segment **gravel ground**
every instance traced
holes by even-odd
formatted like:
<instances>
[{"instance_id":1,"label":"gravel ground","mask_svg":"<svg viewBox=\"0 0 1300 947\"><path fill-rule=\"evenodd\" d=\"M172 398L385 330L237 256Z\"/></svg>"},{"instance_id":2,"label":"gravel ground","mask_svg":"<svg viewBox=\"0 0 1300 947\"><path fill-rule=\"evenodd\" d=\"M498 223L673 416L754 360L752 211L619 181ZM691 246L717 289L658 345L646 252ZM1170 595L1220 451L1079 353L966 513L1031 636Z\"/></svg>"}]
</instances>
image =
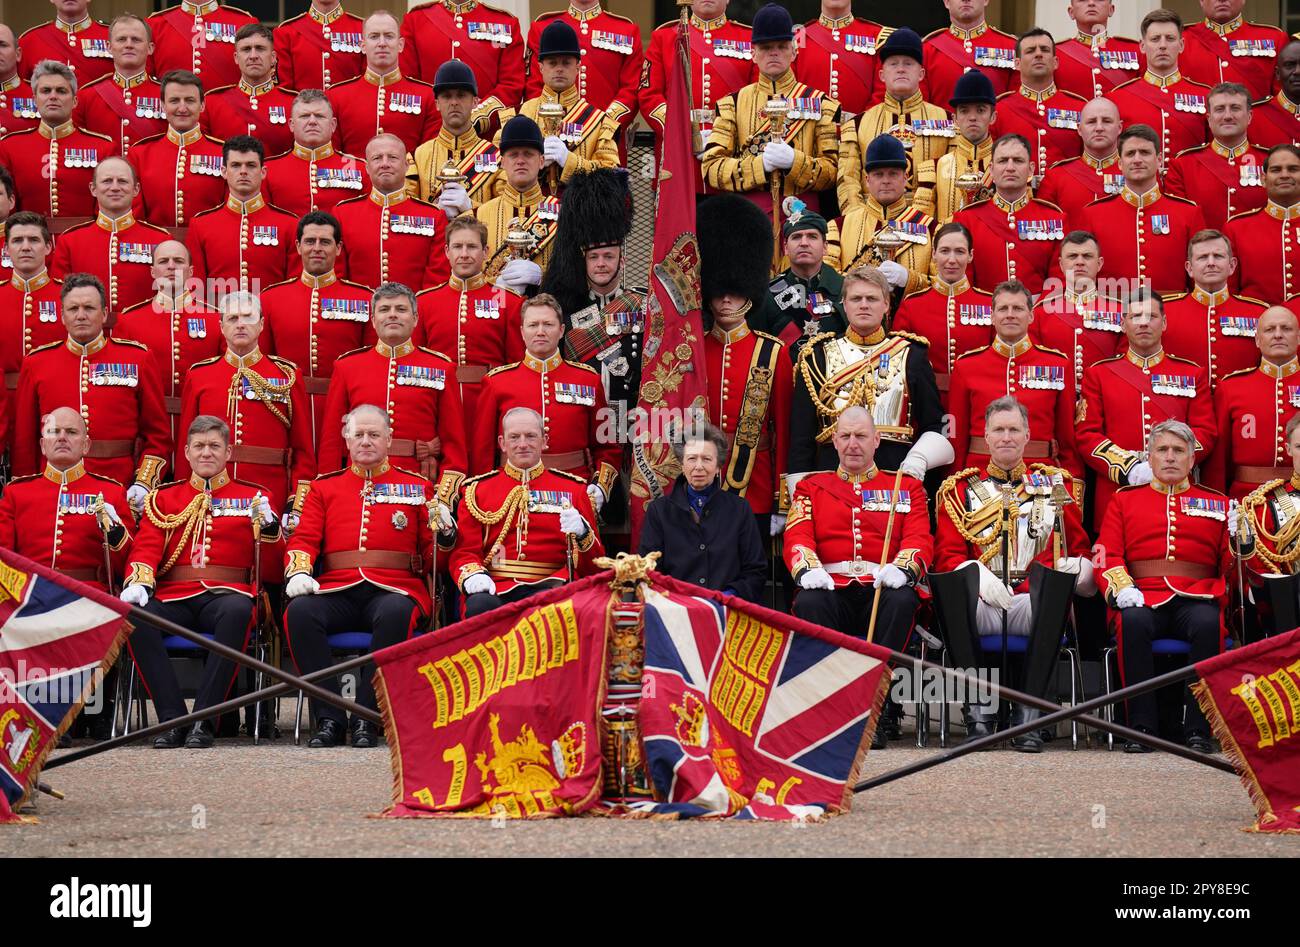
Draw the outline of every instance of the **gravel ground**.
<instances>
[{"instance_id":1,"label":"gravel ground","mask_svg":"<svg viewBox=\"0 0 1300 947\"><path fill-rule=\"evenodd\" d=\"M0 830L0 854L103 856L597 855L617 850L621 855L956 856L1296 856L1296 839L1241 832L1254 813L1236 778L1163 754L1133 756L1093 749L1073 752L1059 739L1039 757L1004 750L974 754L858 796L852 812L816 826L661 823L591 819L506 824L432 820L377 820L365 818L387 805L392 787L387 750L307 750L284 738L256 747L246 740L224 740L212 751L166 751L129 747L51 771L46 781L68 795L63 802L40 796L36 813L41 824ZM879 773L938 751L895 741L887 751L869 754L866 773Z\"/></svg>"}]
</instances>

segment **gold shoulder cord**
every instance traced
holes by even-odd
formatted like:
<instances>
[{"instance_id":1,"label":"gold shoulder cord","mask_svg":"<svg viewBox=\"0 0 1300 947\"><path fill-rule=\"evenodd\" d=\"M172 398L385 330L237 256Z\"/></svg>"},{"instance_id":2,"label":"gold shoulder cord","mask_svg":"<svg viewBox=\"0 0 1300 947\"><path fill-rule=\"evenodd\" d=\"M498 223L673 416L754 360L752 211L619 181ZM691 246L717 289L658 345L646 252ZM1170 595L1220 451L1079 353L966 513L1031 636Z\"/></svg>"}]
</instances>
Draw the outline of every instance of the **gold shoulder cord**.
<instances>
[{"instance_id":1,"label":"gold shoulder cord","mask_svg":"<svg viewBox=\"0 0 1300 947\"><path fill-rule=\"evenodd\" d=\"M814 382L814 374L812 352L817 339L812 339L801 353L799 367L805 386L814 405L819 414L831 418L838 417L839 412L835 408L833 402L838 390L834 389L827 391L824 385L826 378ZM875 405L875 392L874 379L870 370L864 369L855 377L847 394L847 402L846 407L856 405L865 407L869 410L873 410ZM832 403L828 403L822 398L830 396ZM823 443L823 439L819 435L818 442Z\"/></svg>"},{"instance_id":2,"label":"gold shoulder cord","mask_svg":"<svg viewBox=\"0 0 1300 947\"><path fill-rule=\"evenodd\" d=\"M494 526L505 521L497 533L497 542L517 523L522 538L526 539L528 527L528 490L521 484L512 487L499 510L491 513L479 506L476 501L476 493L477 483L471 483L465 488L464 501L472 516L485 526Z\"/></svg>"},{"instance_id":3,"label":"gold shoulder cord","mask_svg":"<svg viewBox=\"0 0 1300 947\"><path fill-rule=\"evenodd\" d=\"M1279 551L1275 553L1270 552L1263 542L1256 542L1254 553L1274 571L1284 574L1291 574L1290 566L1300 559L1300 517L1296 517L1286 523L1278 533L1271 533L1264 528L1261 517L1254 516L1254 510L1267 502L1266 492L1277 485L1276 481L1259 487L1240 502L1239 513L1243 520L1249 517L1248 524L1255 532L1258 540L1263 540ZM1288 553L1280 551L1288 546L1292 547Z\"/></svg>"},{"instance_id":4,"label":"gold shoulder cord","mask_svg":"<svg viewBox=\"0 0 1300 947\"><path fill-rule=\"evenodd\" d=\"M1004 521L1001 516L994 520L992 533L982 539L973 532L971 525L975 517L956 503L956 477L949 477L942 485L939 491L945 510L961 537L971 545L981 549L979 561L986 565L1001 551L999 541L1004 531L1009 531L1010 523Z\"/></svg>"},{"instance_id":5,"label":"gold shoulder cord","mask_svg":"<svg viewBox=\"0 0 1300 947\"><path fill-rule=\"evenodd\" d=\"M248 368L239 367L232 377L228 401L227 417L233 417L235 404L241 393L240 380L246 378L259 399L285 427L290 427L292 415L292 402L289 394L296 380L296 372L291 368L285 368L288 374L287 383L279 384L268 382L264 377ZM285 411L281 411L272 400L272 396L285 396Z\"/></svg>"},{"instance_id":6,"label":"gold shoulder cord","mask_svg":"<svg viewBox=\"0 0 1300 947\"><path fill-rule=\"evenodd\" d=\"M156 575L162 575L174 565L192 534L196 524L201 523L207 514L210 498L207 493L200 493L193 497L182 511L174 515L163 514L156 506L156 492L152 492L147 495L144 507L145 514L152 524L170 535L178 528L184 529L172 555L157 571Z\"/></svg>"}]
</instances>

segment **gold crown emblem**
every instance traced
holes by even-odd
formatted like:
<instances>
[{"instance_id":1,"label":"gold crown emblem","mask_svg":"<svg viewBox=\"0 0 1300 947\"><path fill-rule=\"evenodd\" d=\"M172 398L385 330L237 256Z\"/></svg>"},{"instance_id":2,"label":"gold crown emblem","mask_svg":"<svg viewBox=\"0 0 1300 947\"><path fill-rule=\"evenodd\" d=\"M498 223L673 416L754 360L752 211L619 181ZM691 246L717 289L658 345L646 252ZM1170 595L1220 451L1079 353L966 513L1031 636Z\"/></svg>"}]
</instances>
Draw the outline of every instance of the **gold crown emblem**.
<instances>
[{"instance_id":1,"label":"gold crown emblem","mask_svg":"<svg viewBox=\"0 0 1300 947\"><path fill-rule=\"evenodd\" d=\"M695 234L683 233L677 239L663 261L654 267L654 272L680 312L699 309L701 304L699 285L700 275L700 254Z\"/></svg>"},{"instance_id":2,"label":"gold crown emblem","mask_svg":"<svg viewBox=\"0 0 1300 947\"><path fill-rule=\"evenodd\" d=\"M580 721L574 723L557 739L552 742L552 755L556 774L562 779L581 773L585 765L585 757L587 733L586 724Z\"/></svg>"},{"instance_id":3,"label":"gold crown emblem","mask_svg":"<svg viewBox=\"0 0 1300 947\"><path fill-rule=\"evenodd\" d=\"M674 729L678 739L683 745L702 747L708 743L708 723L703 702L692 692L686 691L683 696L682 704L670 703L669 708L677 717Z\"/></svg>"}]
</instances>

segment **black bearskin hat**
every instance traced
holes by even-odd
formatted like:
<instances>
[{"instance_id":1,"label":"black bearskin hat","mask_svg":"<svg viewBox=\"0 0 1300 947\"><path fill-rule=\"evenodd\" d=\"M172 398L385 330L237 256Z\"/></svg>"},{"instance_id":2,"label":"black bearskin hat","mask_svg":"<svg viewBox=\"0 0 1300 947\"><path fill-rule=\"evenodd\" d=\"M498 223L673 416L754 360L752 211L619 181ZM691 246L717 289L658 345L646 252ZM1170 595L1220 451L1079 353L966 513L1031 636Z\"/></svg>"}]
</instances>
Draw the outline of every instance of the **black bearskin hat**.
<instances>
[{"instance_id":1,"label":"black bearskin hat","mask_svg":"<svg viewBox=\"0 0 1300 947\"><path fill-rule=\"evenodd\" d=\"M768 292L773 246L771 218L752 202L739 194L718 194L705 199L699 206L697 221L701 259L701 284L703 308L707 311L709 300L727 293L735 293L748 299L757 306Z\"/></svg>"},{"instance_id":2,"label":"black bearskin hat","mask_svg":"<svg viewBox=\"0 0 1300 947\"><path fill-rule=\"evenodd\" d=\"M550 262L540 290L554 294L560 300L566 315L589 305L585 260L585 251L596 248L622 245L631 229L632 205L625 170L601 168L588 172L576 174L564 188Z\"/></svg>"}]
</instances>

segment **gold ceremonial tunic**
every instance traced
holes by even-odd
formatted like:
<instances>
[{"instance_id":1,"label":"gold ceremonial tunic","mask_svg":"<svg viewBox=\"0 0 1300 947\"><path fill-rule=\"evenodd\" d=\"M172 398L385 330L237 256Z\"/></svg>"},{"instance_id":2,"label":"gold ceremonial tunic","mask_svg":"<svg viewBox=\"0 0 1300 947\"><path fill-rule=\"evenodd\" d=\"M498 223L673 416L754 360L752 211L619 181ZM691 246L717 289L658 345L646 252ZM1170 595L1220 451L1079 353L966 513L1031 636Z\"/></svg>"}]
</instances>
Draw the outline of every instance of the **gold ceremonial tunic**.
<instances>
[{"instance_id":1,"label":"gold ceremonial tunic","mask_svg":"<svg viewBox=\"0 0 1300 947\"><path fill-rule=\"evenodd\" d=\"M988 136L976 146L960 134L952 140L950 150L936 161L933 168L922 168L917 172L922 179L933 179L933 191L919 195L914 205L934 218L938 227L951 221L956 213L968 204L991 197L992 191L990 174L993 137ZM980 176L979 186L969 191L957 184L966 175Z\"/></svg>"},{"instance_id":2,"label":"gold ceremonial tunic","mask_svg":"<svg viewBox=\"0 0 1300 947\"><path fill-rule=\"evenodd\" d=\"M861 115L842 124L839 129L839 150L837 184L837 194L842 212L864 201L867 194L863 169L867 147L878 136L888 133L899 139L908 151L910 185L923 205L927 199L921 192L933 186L933 180L921 178L920 172L927 163L932 167L949 149L956 134L954 126L944 108L925 102L920 91L901 102L888 93L882 102Z\"/></svg>"},{"instance_id":3,"label":"gold ceremonial tunic","mask_svg":"<svg viewBox=\"0 0 1300 947\"><path fill-rule=\"evenodd\" d=\"M558 95L549 88L544 87L540 95L523 103L519 112L537 123L544 136L550 134L547 121L539 117L540 105L558 102L567 110L554 132L572 153L559 174L560 183L567 183L576 173L593 171L598 168L614 168L619 166L620 159L615 138L619 129L617 118L608 117L605 111L592 105L580 96L575 85ZM549 168L544 168L541 177L542 182L548 180L550 173ZM499 130L495 139L499 145L500 134Z\"/></svg>"},{"instance_id":4,"label":"gold ceremonial tunic","mask_svg":"<svg viewBox=\"0 0 1300 947\"><path fill-rule=\"evenodd\" d=\"M791 195L828 189L835 180L838 145L836 136L840 110L838 102L798 81L792 71L788 70L775 81L763 78L718 101L718 113L701 160L705 184L716 189L737 192L764 191L769 187L769 176L763 165L762 156L771 126L765 110L769 98L779 94L790 103L791 111L784 138L795 151L794 162L790 170L781 172L782 195Z\"/></svg>"},{"instance_id":5,"label":"gold ceremonial tunic","mask_svg":"<svg viewBox=\"0 0 1300 947\"><path fill-rule=\"evenodd\" d=\"M474 214L488 229L488 259L484 270L489 281L494 280L511 257L506 238L511 220L517 217L536 240L527 257L544 269L548 266L559 213L559 198L545 196L537 183L522 194L502 178L499 184L497 195L479 206Z\"/></svg>"},{"instance_id":6,"label":"gold ceremonial tunic","mask_svg":"<svg viewBox=\"0 0 1300 947\"><path fill-rule=\"evenodd\" d=\"M838 227L832 223L828 231L828 249L826 261L842 274L858 266L876 266L887 258L908 268L909 276L905 292L915 292L929 287L930 283L931 238L936 225L934 219L911 205L906 197L901 198L886 209L875 198L868 196L865 203L855 206L846 212ZM888 225L900 242L896 247L876 246L876 239Z\"/></svg>"},{"instance_id":7,"label":"gold ceremonial tunic","mask_svg":"<svg viewBox=\"0 0 1300 947\"><path fill-rule=\"evenodd\" d=\"M499 180L499 152L496 146L478 136L472 127L457 137L443 127L436 137L419 145L415 151L407 172L407 190L419 199L435 204L443 187L438 175L447 164L454 165L466 179L464 186L474 209L495 195Z\"/></svg>"}]
</instances>

